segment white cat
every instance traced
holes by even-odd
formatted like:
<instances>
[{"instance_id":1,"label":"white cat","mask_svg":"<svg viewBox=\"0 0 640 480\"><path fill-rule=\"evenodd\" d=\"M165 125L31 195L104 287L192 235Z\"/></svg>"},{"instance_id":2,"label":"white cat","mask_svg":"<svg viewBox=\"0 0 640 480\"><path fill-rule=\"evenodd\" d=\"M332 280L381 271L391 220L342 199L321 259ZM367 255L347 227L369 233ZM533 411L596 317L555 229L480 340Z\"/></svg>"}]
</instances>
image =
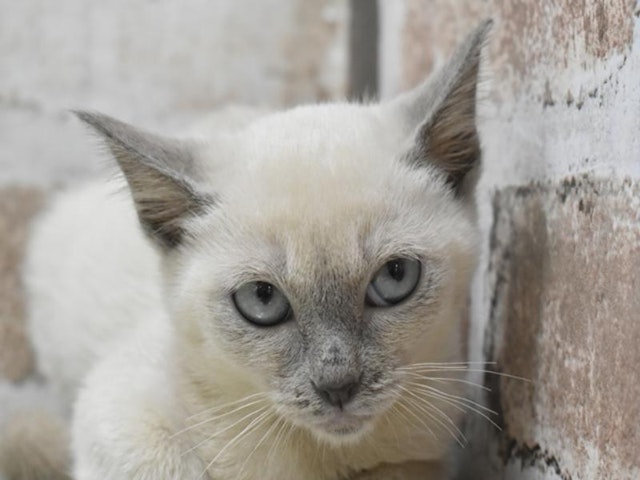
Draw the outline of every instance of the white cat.
<instances>
[{"instance_id":1,"label":"white cat","mask_svg":"<svg viewBox=\"0 0 640 480\"><path fill-rule=\"evenodd\" d=\"M30 296L31 328L42 371L71 399L82 382L73 417L74 476L77 480L250 479L447 479L446 459L461 409L455 400L462 390L456 376L461 359L461 329L478 241L473 194L481 157L475 122L476 86L482 46L492 23L487 20L470 35L442 71L418 88L386 104L316 104L236 122L236 128L212 128L194 140L160 138L100 114L78 113L79 117L103 137L121 169L132 196L120 191L125 181L117 179L63 195L39 224L31 244L26 280Z\"/></svg>"}]
</instances>

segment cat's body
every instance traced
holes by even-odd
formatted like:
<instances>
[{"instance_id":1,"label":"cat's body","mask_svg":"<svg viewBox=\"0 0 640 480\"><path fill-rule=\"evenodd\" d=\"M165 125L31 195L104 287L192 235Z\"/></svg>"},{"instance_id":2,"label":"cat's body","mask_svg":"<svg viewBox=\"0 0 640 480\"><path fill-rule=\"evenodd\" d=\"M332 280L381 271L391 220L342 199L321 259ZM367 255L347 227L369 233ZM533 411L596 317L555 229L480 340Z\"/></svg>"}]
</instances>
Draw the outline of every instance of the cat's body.
<instances>
[{"instance_id":1,"label":"cat's body","mask_svg":"<svg viewBox=\"0 0 640 480\"><path fill-rule=\"evenodd\" d=\"M475 124L475 90L481 46L490 24L485 23L467 40L442 74L426 85L389 103L378 105L335 104L303 107L242 122L234 132L208 132L197 141L169 141L100 115L83 113L79 116L105 138L125 177L69 194L43 219L32 244L27 280L33 298L32 327L41 364L49 377L74 386L86 374L75 409L73 424L74 475L77 480L250 479L443 479L445 459L462 409L451 400L462 391L458 382L426 379L425 374L444 371L441 364L463 360L461 329L476 252L477 235L472 190L480 159ZM115 192L128 182L134 200Z\"/></svg>"}]
</instances>

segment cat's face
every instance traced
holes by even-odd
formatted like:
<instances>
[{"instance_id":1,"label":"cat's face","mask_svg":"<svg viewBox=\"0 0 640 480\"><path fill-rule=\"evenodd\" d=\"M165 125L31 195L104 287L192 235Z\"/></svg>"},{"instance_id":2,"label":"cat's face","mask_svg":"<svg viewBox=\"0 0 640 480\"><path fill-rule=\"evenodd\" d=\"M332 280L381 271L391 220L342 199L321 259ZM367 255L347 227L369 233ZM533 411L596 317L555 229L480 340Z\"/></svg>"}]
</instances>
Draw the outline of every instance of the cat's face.
<instances>
[{"instance_id":1,"label":"cat's face","mask_svg":"<svg viewBox=\"0 0 640 480\"><path fill-rule=\"evenodd\" d=\"M457 358L460 309L472 269L476 236L472 217L439 176L428 169L418 169L403 161L401 136L395 128L382 122L379 109L348 106L309 107L260 121L220 145L208 145L201 155L225 152L228 168L215 168L216 205L187 227L190 245L181 253L175 297L176 321L191 322L201 335L201 358L217 363L220 357L233 364L246 380L268 393L281 415L325 438L340 442L359 437L393 402L400 392L397 367L420 361L442 361Z\"/></svg>"},{"instance_id":2,"label":"cat's face","mask_svg":"<svg viewBox=\"0 0 640 480\"><path fill-rule=\"evenodd\" d=\"M460 324L474 263L476 238L472 192L479 165L480 150L475 125L475 97L481 45L491 24L485 23L468 38L441 73L420 87L388 103L368 106L345 104L304 107L264 117L232 134L212 133L199 143L179 142L150 135L107 117L84 113L79 116L105 137L129 184L142 226L164 253L169 299L179 339L177 353L205 396L214 391L226 391L231 398L254 391L265 392L281 416L336 444L360 438L403 392L400 368L412 363L459 360Z\"/></svg>"}]
</instances>

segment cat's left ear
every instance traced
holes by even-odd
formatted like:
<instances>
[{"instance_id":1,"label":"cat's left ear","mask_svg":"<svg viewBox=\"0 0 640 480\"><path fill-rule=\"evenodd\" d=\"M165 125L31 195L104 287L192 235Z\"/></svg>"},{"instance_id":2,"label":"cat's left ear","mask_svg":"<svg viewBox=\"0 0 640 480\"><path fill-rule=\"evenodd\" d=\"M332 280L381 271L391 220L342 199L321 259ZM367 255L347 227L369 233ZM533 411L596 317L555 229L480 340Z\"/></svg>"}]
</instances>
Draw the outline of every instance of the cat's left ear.
<instances>
[{"instance_id":1,"label":"cat's left ear","mask_svg":"<svg viewBox=\"0 0 640 480\"><path fill-rule=\"evenodd\" d=\"M466 192L472 189L479 172L481 152L476 123L476 96L482 49L493 24L493 20L484 20L466 39L459 47L444 67L420 86L394 100L391 105L405 122L413 137L412 144L406 155L406 160L417 166L429 164L434 165L444 173L447 182L459 196L464 196Z\"/></svg>"},{"instance_id":2,"label":"cat's left ear","mask_svg":"<svg viewBox=\"0 0 640 480\"><path fill-rule=\"evenodd\" d=\"M102 137L123 173L129 186L141 225L152 240L166 250L172 249L180 244L185 232L184 226L187 219L203 212L207 206L213 203L211 196L199 191L195 179L198 175L194 152L194 146L180 140L167 138L149 133L103 114L77 111L76 115Z\"/></svg>"}]
</instances>

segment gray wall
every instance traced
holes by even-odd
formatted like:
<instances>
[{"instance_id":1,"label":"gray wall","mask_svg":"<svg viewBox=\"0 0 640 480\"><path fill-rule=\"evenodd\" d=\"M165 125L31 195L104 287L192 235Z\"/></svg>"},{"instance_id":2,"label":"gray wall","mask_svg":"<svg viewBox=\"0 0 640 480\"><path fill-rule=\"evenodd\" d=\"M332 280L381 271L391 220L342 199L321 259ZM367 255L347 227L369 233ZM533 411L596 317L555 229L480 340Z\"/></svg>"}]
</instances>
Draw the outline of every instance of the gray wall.
<instances>
[{"instance_id":1,"label":"gray wall","mask_svg":"<svg viewBox=\"0 0 640 480\"><path fill-rule=\"evenodd\" d=\"M87 175L99 169L91 142L87 142L82 130L68 112L70 108L96 109L135 123L162 130L180 128L214 108L231 103L278 106L343 97L346 92L348 3L340 0L259 0L113 0L108 2L93 0L24 0L20 1L0 0L0 184L13 183L46 185Z\"/></svg>"}]
</instances>

